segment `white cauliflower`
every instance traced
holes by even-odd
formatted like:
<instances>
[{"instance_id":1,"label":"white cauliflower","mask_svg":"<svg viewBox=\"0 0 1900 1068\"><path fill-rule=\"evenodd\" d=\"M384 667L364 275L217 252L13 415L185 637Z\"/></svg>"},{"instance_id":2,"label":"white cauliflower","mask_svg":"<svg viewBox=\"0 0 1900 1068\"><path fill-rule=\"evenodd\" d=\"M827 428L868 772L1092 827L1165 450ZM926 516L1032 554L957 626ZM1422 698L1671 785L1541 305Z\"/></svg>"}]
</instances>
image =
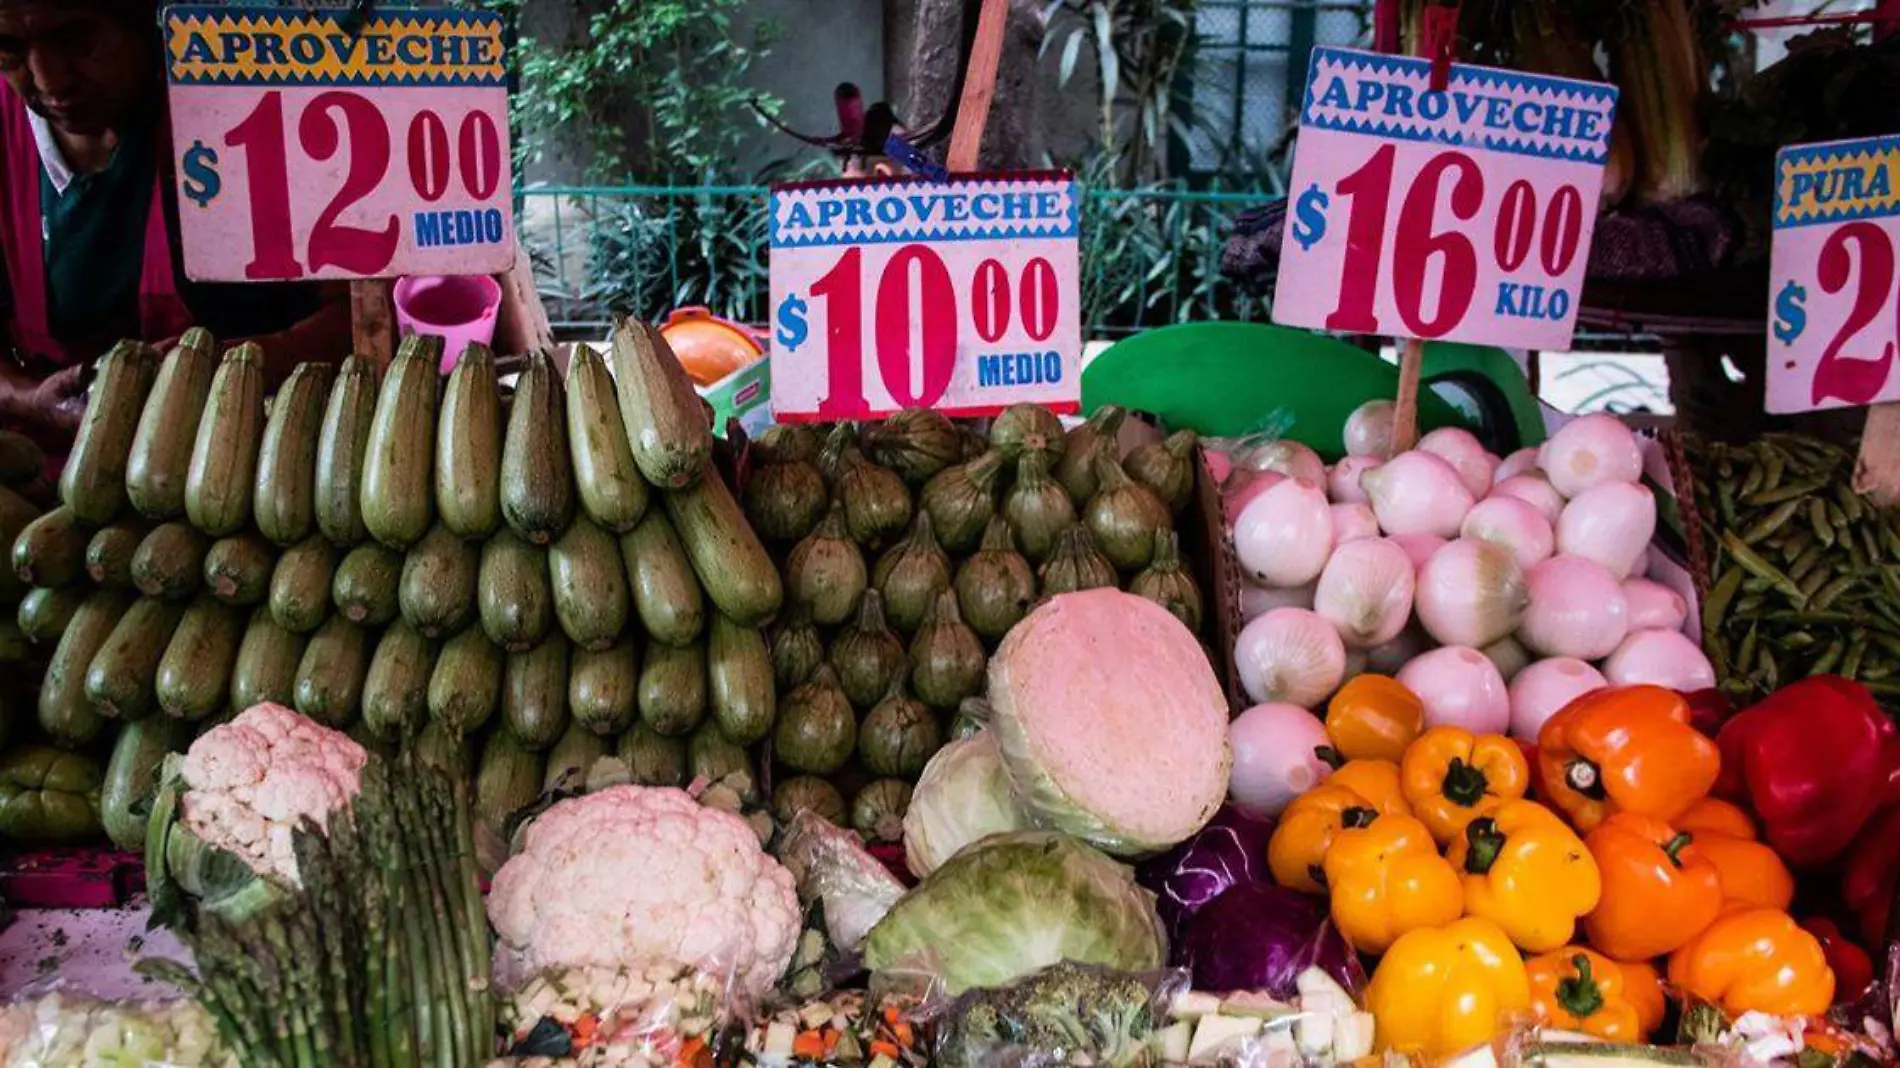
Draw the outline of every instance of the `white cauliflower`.
<instances>
[{"instance_id":1,"label":"white cauliflower","mask_svg":"<svg viewBox=\"0 0 1900 1068\"><path fill-rule=\"evenodd\" d=\"M631 960L668 961L731 977L737 986L753 996L767 991L789 965L802 922L792 876L760 848L756 835L743 818L701 805L682 790L622 785L558 803L529 826L520 850L496 874L487 901L488 915L500 938L497 975L518 981L552 968L614 967Z\"/></svg>"},{"instance_id":2,"label":"white cauliflower","mask_svg":"<svg viewBox=\"0 0 1900 1068\"><path fill-rule=\"evenodd\" d=\"M331 812L347 804L359 790L361 772L369 757L364 749L345 734L325 727L281 705L264 702L206 733L193 742L181 765L181 774L187 788L181 798L181 821L198 839L241 857L254 871L299 886L291 833L305 818L326 829Z\"/></svg>"}]
</instances>

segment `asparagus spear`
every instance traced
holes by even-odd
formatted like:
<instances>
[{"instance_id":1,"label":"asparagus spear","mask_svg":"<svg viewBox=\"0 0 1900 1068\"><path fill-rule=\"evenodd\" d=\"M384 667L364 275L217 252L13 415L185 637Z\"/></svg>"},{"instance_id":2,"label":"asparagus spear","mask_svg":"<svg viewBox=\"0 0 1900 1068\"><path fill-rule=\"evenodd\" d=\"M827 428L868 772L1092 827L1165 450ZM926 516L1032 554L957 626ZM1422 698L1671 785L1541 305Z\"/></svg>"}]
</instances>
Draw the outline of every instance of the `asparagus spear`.
<instances>
[{"instance_id":1,"label":"asparagus spear","mask_svg":"<svg viewBox=\"0 0 1900 1068\"><path fill-rule=\"evenodd\" d=\"M475 1065L484 1064L488 1057L492 1025L487 1033L480 1030L483 1018L482 1006L488 999L477 961L484 955L475 944L475 933L466 925L466 894L478 892L472 887L463 888L462 869L454 842L454 817L449 804L449 780L440 773L417 777L418 797L429 842L428 854L435 881L442 887L445 906L443 919L453 936L449 944L455 949L458 962L455 978L458 996L465 1006L467 1021L460 1034L464 1061Z\"/></svg>"},{"instance_id":2,"label":"asparagus spear","mask_svg":"<svg viewBox=\"0 0 1900 1068\"><path fill-rule=\"evenodd\" d=\"M407 854L408 844L403 809L401 784L391 782L389 840L380 852L390 865L400 902L401 923L408 945L408 963L415 993L414 1017L417 1031L416 1053L424 1065L446 1065L452 1029L437 962L424 936L428 910L415 860Z\"/></svg>"},{"instance_id":3,"label":"asparagus spear","mask_svg":"<svg viewBox=\"0 0 1900 1068\"><path fill-rule=\"evenodd\" d=\"M459 980L458 954L452 929L447 920L446 898L436 876L431 834L422 811L418 777L406 775L396 795L398 818L404 829L404 836L415 875L423 918L433 933L430 946L437 975L441 978L436 990L446 1010L447 1022L436 1062L443 1068L455 1068L462 1063L469 1023L462 984Z\"/></svg>"},{"instance_id":4,"label":"asparagus spear","mask_svg":"<svg viewBox=\"0 0 1900 1068\"><path fill-rule=\"evenodd\" d=\"M351 822L345 813L332 819L328 838L312 830L299 832L294 841L299 865L312 907L298 910L291 933L294 947L303 955L299 942L307 942L312 959L323 964L317 975L322 999L312 1006L319 1019L327 1018L323 1031L334 1039L336 1056L348 1065L360 1065L365 1058L355 1032L355 1020L361 1006L354 979L360 974L358 962L351 948L358 927L348 903L354 895L345 893L345 886L358 886L340 860Z\"/></svg>"},{"instance_id":5,"label":"asparagus spear","mask_svg":"<svg viewBox=\"0 0 1900 1068\"><path fill-rule=\"evenodd\" d=\"M485 1061L491 1054L495 1046L496 1006L492 990L492 945L480 887L480 876L473 834L472 807L468 777L464 774L451 779L452 793L449 799L455 830L461 871L459 883L463 892L463 922L465 934L472 939L475 950L475 976L478 982L481 1010L477 1015L477 1032L483 1043L482 1054Z\"/></svg>"}]
</instances>

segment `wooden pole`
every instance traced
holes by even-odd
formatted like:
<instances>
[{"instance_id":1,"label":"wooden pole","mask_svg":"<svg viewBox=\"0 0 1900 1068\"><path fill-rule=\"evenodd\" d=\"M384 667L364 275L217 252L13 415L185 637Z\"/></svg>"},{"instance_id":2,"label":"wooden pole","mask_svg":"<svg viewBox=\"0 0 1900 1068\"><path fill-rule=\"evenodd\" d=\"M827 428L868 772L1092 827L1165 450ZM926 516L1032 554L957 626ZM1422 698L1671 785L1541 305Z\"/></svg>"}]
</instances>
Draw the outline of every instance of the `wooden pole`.
<instances>
[{"instance_id":1,"label":"wooden pole","mask_svg":"<svg viewBox=\"0 0 1900 1068\"><path fill-rule=\"evenodd\" d=\"M367 279L350 282L353 351L357 354L374 360L379 368L386 368L392 358L396 342L396 329L393 310L392 283L386 279Z\"/></svg>"},{"instance_id":2,"label":"wooden pole","mask_svg":"<svg viewBox=\"0 0 1900 1068\"><path fill-rule=\"evenodd\" d=\"M1418 393L1425 342L1415 339L1409 339L1402 342L1400 349L1399 378L1395 405L1392 447L1394 454L1411 449L1418 438Z\"/></svg>"},{"instance_id":3,"label":"wooden pole","mask_svg":"<svg viewBox=\"0 0 1900 1068\"><path fill-rule=\"evenodd\" d=\"M1005 39L1009 0L984 0L968 64L967 73L945 165L952 173L973 171L977 169L982 138L995 93L995 86Z\"/></svg>"},{"instance_id":4,"label":"wooden pole","mask_svg":"<svg viewBox=\"0 0 1900 1068\"><path fill-rule=\"evenodd\" d=\"M515 262L511 269L497 277L502 292L494 348L498 354L511 356L553 350L554 340L545 307L540 300L526 248L518 245Z\"/></svg>"}]
</instances>

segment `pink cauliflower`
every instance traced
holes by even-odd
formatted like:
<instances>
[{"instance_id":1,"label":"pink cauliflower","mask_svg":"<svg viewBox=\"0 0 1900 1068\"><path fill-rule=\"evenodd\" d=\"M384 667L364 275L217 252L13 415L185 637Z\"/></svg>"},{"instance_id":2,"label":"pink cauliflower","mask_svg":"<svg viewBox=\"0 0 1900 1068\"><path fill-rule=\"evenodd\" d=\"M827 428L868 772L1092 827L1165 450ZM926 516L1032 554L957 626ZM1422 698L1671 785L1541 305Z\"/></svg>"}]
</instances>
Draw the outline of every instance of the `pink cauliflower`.
<instances>
[{"instance_id":1,"label":"pink cauliflower","mask_svg":"<svg viewBox=\"0 0 1900 1068\"><path fill-rule=\"evenodd\" d=\"M204 842L240 856L256 872L299 886L291 833L305 818L326 829L329 815L355 797L368 753L345 734L325 727L281 705L264 702L204 734L191 745L180 770L187 788L181 798L181 819L186 828Z\"/></svg>"},{"instance_id":2,"label":"pink cauliflower","mask_svg":"<svg viewBox=\"0 0 1900 1068\"><path fill-rule=\"evenodd\" d=\"M702 805L682 790L623 785L561 802L539 817L527 830L521 850L496 873L487 902L488 915L500 938L496 970L504 983L518 983L551 968L624 965L630 962L669 962L732 978L734 985L753 996L767 991L787 968L800 930L801 915L791 874L761 849L753 829L740 817Z\"/></svg>"}]
</instances>

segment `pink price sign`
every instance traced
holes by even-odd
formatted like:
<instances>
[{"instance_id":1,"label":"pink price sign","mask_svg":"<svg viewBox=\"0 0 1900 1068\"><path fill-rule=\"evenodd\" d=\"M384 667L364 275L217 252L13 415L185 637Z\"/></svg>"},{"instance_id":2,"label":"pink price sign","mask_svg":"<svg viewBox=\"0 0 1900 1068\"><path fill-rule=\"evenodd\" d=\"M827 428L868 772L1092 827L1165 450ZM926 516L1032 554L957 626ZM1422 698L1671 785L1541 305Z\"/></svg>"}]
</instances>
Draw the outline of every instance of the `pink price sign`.
<instances>
[{"instance_id":1,"label":"pink price sign","mask_svg":"<svg viewBox=\"0 0 1900 1068\"><path fill-rule=\"evenodd\" d=\"M775 416L784 421L869 420L909 407L927 407L955 415L989 415L1017 402L1036 402L1065 413L1079 408L1081 359L1077 189L1067 174L1021 174L934 182L922 180L824 182L775 187L771 199L772 398Z\"/></svg>"},{"instance_id":2,"label":"pink price sign","mask_svg":"<svg viewBox=\"0 0 1900 1068\"><path fill-rule=\"evenodd\" d=\"M1314 50L1300 121L1273 317L1279 323L1346 333L1452 340L1537 349L1566 349L1574 331L1618 92L1613 86L1454 63L1444 89L1432 89L1430 61L1332 48Z\"/></svg>"},{"instance_id":3,"label":"pink price sign","mask_svg":"<svg viewBox=\"0 0 1900 1068\"><path fill-rule=\"evenodd\" d=\"M494 12L382 9L352 25L346 11L195 5L168 7L164 13L172 140L186 274L194 279L224 281L383 277L404 274L488 274L508 269L514 258L502 17Z\"/></svg>"},{"instance_id":4,"label":"pink price sign","mask_svg":"<svg viewBox=\"0 0 1900 1068\"><path fill-rule=\"evenodd\" d=\"M1896 249L1900 246L1900 194L1894 186L1900 171L1900 136L1785 147L1777 156L1776 198L1772 232L1766 409L1776 414L1900 401L1900 375L1893 374L1900 322Z\"/></svg>"}]
</instances>

